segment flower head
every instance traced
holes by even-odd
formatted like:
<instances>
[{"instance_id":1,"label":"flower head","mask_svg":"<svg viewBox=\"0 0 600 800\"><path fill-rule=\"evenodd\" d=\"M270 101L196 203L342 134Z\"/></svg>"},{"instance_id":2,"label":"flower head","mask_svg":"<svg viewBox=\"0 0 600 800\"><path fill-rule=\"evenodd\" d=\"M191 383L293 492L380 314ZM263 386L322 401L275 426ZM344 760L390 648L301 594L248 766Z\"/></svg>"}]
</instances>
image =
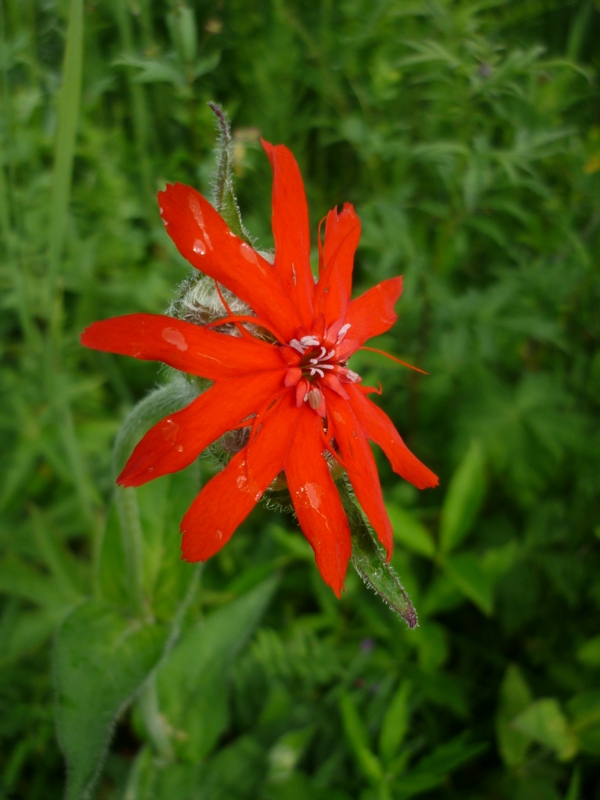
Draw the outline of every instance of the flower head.
<instances>
[{"instance_id":1,"label":"flower head","mask_svg":"<svg viewBox=\"0 0 600 800\"><path fill-rule=\"evenodd\" d=\"M117 481L129 488L189 466L207 446L229 431L246 430L242 447L197 496L181 522L183 558L202 562L218 552L278 476L284 476L301 528L312 547L323 579L340 595L351 551L350 528L329 466L335 460L344 467L359 502L390 559L392 550L392 527L385 509L370 440L383 449L395 472L421 489L437 485L437 477L408 450L389 418L369 398L359 376L348 367L348 359L370 338L386 332L397 319L393 308L402 291L401 277L384 281L352 301L351 282L354 255L360 236L360 223L350 203L326 216L324 243L319 240L319 274L316 283L311 270L308 213L303 184L296 161L287 147L263 143L274 173L272 210L275 256L273 264L231 232L224 220L198 191L180 184L169 185L158 197L163 222L179 251L195 268L224 286L252 310L248 315L234 315L223 297L223 316L218 325L236 324L237 337L215 329L215 324L201 325L163 315L135 314L95 323L82 334L82 343L90 348L163 362L183 372L213 381L211 386L186 407L155 424L138 443ZM254 335L259 328L268 335Z\"/></svg>"}]
</instances>

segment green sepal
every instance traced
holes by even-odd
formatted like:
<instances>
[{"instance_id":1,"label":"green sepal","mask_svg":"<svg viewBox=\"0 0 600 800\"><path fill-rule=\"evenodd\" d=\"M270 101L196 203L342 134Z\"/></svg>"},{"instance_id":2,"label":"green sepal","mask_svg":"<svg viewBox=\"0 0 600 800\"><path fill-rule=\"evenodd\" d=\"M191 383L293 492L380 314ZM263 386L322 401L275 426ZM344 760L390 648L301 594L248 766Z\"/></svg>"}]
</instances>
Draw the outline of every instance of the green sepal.
<instances>
[{"instance_id":1,"label":"green sepal","mask_svg":"<svg viewBox=\"0 0 600 800\"><path fill-rule=\"evenodd\" d=\"M219 133L216 154L216 164L213 182L213 204L215 208L221 215L233 233L247 243L252 245L251 237L244 227L242 221L238 202L234 192L233 169L234 143L229 120L223 109L218 105L211 102L209 106L217 116Z\"/></svg>"},{"instance_id":2,"label":"green sepal","mask_svg":"<svg viewBox=\"0 0 600 800\"><path fill-rule=\"evenodd\" d=\"M416 611L400 581L398 576L390 564L386 562L384 554L346 482L339 480L338 485L343 505L349 520L352 544L352 564L363 581L368 585L398 614L403 618L411 629L416 627L418 623Z\"/></svg>"}]
</instances>

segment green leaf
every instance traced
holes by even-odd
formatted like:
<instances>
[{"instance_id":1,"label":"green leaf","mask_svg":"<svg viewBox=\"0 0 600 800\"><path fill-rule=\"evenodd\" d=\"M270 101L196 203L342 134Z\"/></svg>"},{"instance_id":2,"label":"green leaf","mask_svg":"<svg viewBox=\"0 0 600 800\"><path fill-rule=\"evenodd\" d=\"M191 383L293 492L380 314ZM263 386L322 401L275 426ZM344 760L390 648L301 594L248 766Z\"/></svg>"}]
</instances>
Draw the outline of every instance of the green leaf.
<instances>
[{"instance_id":1,"label":"green leaf","mask_svg":"<svg viewBox=\"0 0 600 800\"><path fill-rule=\"evenodd\" d=\"M113 64L119 66L126 66L135 68L140 71L135 75L134 80L137 83L159 83L163 82L170 83L178 87L183 87L186 83L185 71L182 64L172 59L150 59L134 56L125 56L114 60Z\"/></svg>"},{"instance_id":2,"label":"green leaf","mask_svg":"<svg viewBox=\"0 0 600 800\"><path fill-rule=\"evenodd\" d=\"M443 553L448 553L461 543L470 530L485 495L486 483L484 469L484 459L481 445L478 440L474 440L460 463L451 480L441 511L440 548Z\"/></svg>"},{"instance_id":3,"label":"green leaf","mask_svg":"<svg viewBox=\"0 0 600 800\"><path fill-rule=\"evenodd\" d=\"M376 785L381 782L383 775L383 769L380 761L370 748L367 733L354 702L349 694L342 694L339 701L343 727L346 738L357 760L358 766L367 780Z\"/></svg>"},{"instance_id":4,"label":"green leaf","mask_svg":"<svg viewBox=\"0 0 600 800\"><path fill-rule=\"evenodd\" d=\"M73 602L74 596L69 585L64 586L54 578L31 566L20 558L10 557L0 562L0 593L12 595L25 599L43 608L65 611Z\"/></svg>"},{"instance_id":5,"label":"green leaf","mask_svg":"<svg viewBox=\"0 0 600 800\"><path fill-rule=\"evenodd\" d=\"M564 796L564 800L580 800L581 778L581 773L580 768L578 765L573 771L572 777L568 787L566 795Z\"/></svg>"},{"instance_id":6,"label":"green leaf","mask_svg":"<svg viewBox=\"0 0 600 800\"><path fill-rule=\"evenodd\" d=\"M179 2L173 7L173 11L167 15L167 21L175 47L180 58L185 64L189 64L193 62L196 56L197 49L196 22L194 10L188 6L183 2Z\"/></svg>"},{"instance_id":7,"label":"green leaf","mask_svg":"<svg viewBox=\"0 0 600 800\"><path fill-rule=\"evenodd\" d=\"M577 751L577 741L557 700L553 698L543 698L533 703L513 720L513 726L531 739L555 751L560 760L568 760L574 757Z\"/></svg>"},{"instance_id":8,"label":"green leaf","mask_svg":"<svg viewBox=\"0 0 600 800\"><path fill-rule=\"evenodd\" d=\"M202 758L211 751L218 738L228 725L229 711L227 695L229 672L236 654L244 647L267 607L277 584L277 578L271 577L247 593L211 614L206 620L187 631L175 647L159 671L157 678L159 705L174 732L173 746L181 759L192 761Z\"/></svg>"},{"instance_id":9,"label":"green leaf","mask_svg":"<svg viewBox=\"0 0 600 800\"><path fill-rule=\"evenodd\" d=\"M577 653L578 660L585 665L591 667L600 667L600 634L588 640L578 648Z\"/></svg>"},{"instance_id":10,"label":"green leaf","mask_svg":"<svg viewBox=\"0 0 600 800\"><path fill-rule=\"evenodd\" d=\"M442 562L442 566L447 576L461 592L480 608L483 613L489 616L493 610L493 599L491 583L479 560L473 555L468 553L448 557Z\"/></svg>"},{"instance_id":11,"label":"green leaf","mask_svg":"<svg viewBox=\"0 0 600 800\"><path fill-rule=\"evenodd\" d=\"M268 779L276 783L281 783L292 775L315 733L316 729L315 724L285 732L274 744L269 750L269 772Z\"/></svg>"},{"instance_id":12,"label":"green leaf","mask_svg":"<svg viewBox=\"0 0 600 800\"><path fill-rule=\"evenodd\" d=\"M67 763L68 777L66 800L83 800L88 797L99 774L116 720L158 663L166 644L168 632L166 627L142 623L126 618L101 601L90 600L78 607L67 617L58 633L54 655L54 669L57 699L58 737Z\"/></svg>"},{"instance_id":13,"label":"green leaf","mask_svg":"<svg viewBox=\"0 0 600 800\"><path fill-rule=\"evenodd\" d=\"M111 505L108 512L100 549L98 572L99 589L102 596L107 602L122 609L131 607L130 587L127 578L126 558L117 504L115 499Z\"/></svg>"},{"instance_id":14,"label":"green leaf","mask_svg":"<svg viewBox=\"0 0 600 800\"><path fill-rule=\"evenodd\" d=\"M509 766L516 766L523 763L530 744L530 737L519 731L511 724L516 716L530 706L532 698L529 688L518 666L511 664L507 669L500 688L497 712L495 718L496 734L500 753L505 763Z\"/></svg>"},{"instance_id":15,"label":"green leaf","mask_svg":"<svg viewBox=\"0 0 600 800\"><path fill-rule=\"evenodd\" d=\"M435 544L433 538L428 530L410 513L398 506L390 503L386 506L393 528L394 541L412 551L428 558L433 558L435 551Z\"/></svg>"},{"instance_id":16,"label":"green leaf","mask_svg":"<svg viewBox=\"0 0 600 800\"><path fill-rule=\"evenodd\" d=\"M577 695L570 699L566 706L566 710L571 718L573 730L577 736L581 750L595 756L600 755L600 690L590 690Z\"/></svg>"},{"instance_id":17,"label":"green leaf","mask_svg":"<svg viewBox=\"0 0 600 800\"><path fill-rule=\"evenodd\" d=\"M425 620L414 631L410 641L418 651L420 668L427 672L433 672L440 668L447 660L449 653L448 635L444 627L431 620Z\"/></svg>"},{"instance_id":18,"label":"green leaf","mask_svg":"<svg viewBox=\"0 0 600 800\"><path fill-rule=\"evenodd\" d=\"M487 749L487 743L467 743L468 734L464 733L437 747L419 760L415 766L415 770L425 773L431 773L444 774L450 772L460 765L475 758Z\"/></svg>"},{"instance_id":19,"label":"green leaf","mask_svg":"<svg viewBox=\"0 0 600 800\"><path fill-rule=\"evenodd\" d=\"M391 700L383 720L379 742L379 751L384 764L388 764L397 754L408 730L410 715L410 704L412 692L412 685L410 681L404 680L400 684Z\"/></svg>"}]
</instances>

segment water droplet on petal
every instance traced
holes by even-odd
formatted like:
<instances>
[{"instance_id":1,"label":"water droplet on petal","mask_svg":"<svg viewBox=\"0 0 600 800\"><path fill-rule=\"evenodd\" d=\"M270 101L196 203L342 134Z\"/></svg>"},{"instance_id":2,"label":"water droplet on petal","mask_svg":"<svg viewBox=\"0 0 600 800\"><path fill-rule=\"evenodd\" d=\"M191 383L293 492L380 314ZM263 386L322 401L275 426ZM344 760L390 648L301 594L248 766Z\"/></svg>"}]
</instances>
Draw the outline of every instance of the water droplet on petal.
<instances>
[{"instance_id":1,"label":"water droplet on petal","mask_svg":"<svg viewBox=\"0 0 600 800\"><path fill-rule=\"evenodd\" d=\"M236 484L239 489L244 489L247 483L247 479L245 476L241 475L239 476L238 476L236 480Z\"/></svg>"},{"instance_id":2,"label":"water droplet on petal","mask_svg":"<svg viewBox=\"0 0 600 800\"><path fill-rule=\"evenodd\" d=\"M174 346L181 351L185 351L188 349L188 345L182 333L178 330L172 327L163 328L162 335L163 339Z\"/></svg>"},{"instance_id":3,"label":"water droplet on petal","mask_svg":"<svg viewBox=\"0 0 600 800\"><path fill-rule=\"evenodd\" d=\"M197 254L201 255L205 255L206 253L206 247L205 245L200 239L196 239L193 246L193 251Z\"/></svg>"},{"instance_id":4,"label":"water droplet on petal","mask_svg":"<svg viewBox=\"0 0 600 800\"><path fill-rule=\"evenodd\" d=\"M240 245L240 252L245 259L249 262L255 265L258 265L258 258L256 252L245 242Z\"/></svg>"},{"instance_id":5,"label":"water droplet on petal","mask_svg":"<svg viewBox=\"0 0 600 800\"><path fill-rule=\"evenodd\" d=\"M166 418L163 422L161 429L164 438L169 444L174 445L177 439L179 428L180 430L180 425L170 418Z\"/></svg>"},{"instance_id":6,"label":"water droplet on petal","mask_svg":"<svg viewBox=\"0 0 600 800\"><path fill-rule=\"evenodd\" d=\"M258 502L261 498L263 496L263 492L262 491L258 491L255 495L254 500L255 498L255 502Z\"/></svg>"},{"instance_id":7,"label":"water droplet on petal","mask_svg":"<svg viewBox=\"0 0 600 800\"><path fill-rule=\"evenodd\" d=\"M181 453L185 450L184 449L183 445L178 445L176 448L176 450L177 452Z\"/></svg>"},{"instance_id":8,"label":"water droplet on petal","mask_svg":"<svg viewBox=\"0 0 600 800\"><path fill-rule=\"evenodd\" d=\"M321 503L322 491L320 486L316 483L310 483L305 486L308 497L310 503L313 508L318 509Z\"/></svg>"},{"instance_id":9,"label":"water droplet on petal","mask_svg":"<svg viewBox=\"0 0 600 800\"><path fill-rule=\"evenodd\" d=\"M223 535L222 531L217 529L215 532L215 538L219 540L223 539Z\"/></svg>"}]
</instances>

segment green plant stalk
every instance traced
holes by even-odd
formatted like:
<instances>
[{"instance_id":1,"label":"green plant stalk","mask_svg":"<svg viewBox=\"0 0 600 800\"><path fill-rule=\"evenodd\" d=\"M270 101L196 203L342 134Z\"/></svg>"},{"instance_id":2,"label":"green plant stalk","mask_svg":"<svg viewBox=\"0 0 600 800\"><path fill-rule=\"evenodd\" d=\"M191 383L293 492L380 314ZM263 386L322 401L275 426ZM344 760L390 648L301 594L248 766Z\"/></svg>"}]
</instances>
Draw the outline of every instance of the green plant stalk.
<instances>
[{"instance_id":1,"label":"green plant stalk","mask_svg":"<svg viewBox=\"0 0 600 800\"><path fill-rule=\"evenodd\" d=\"M73 416L67 395L60 383L60 336L63 311L62 292L58 285L58 274L67 228L75 145L79 117L83 63L83 0L71 0L69 7L69 17L66 46L63 67L63 77L58 106L58 130L55 148L49 220L47 283L47 314L50 325L50 333L47 340L44 357L48 394L54 413L61 441L71 468L73 479L84 517L94 531L97 527L93 510L94 492L76 435Z\"/></svg>"},{"instance_id":2,"label":"green plant stalk","mask_svg":"<svg viewBox=\"0 0 600 800\"><path fill-rule=\"evenodd\" d=\"M139 509L135 489L129 488L117 487L117 504L124 548L129 590L136 611L143 619L150 615L149 602L145 595L144 588L143 559L143 533L139 513Z\"/></svg>"},{"instance_id":3,"label":"green plant stalk","mask_svg":"<svg viewBox=\"0 0 600 800\"><path fill-rule=\"evenodd\" d=\"M76 137L79 119L83 63L83 0L71 0L69 7L69 17L66 48L63 65L63 76L58 108L58 130L55 148L49 224L48 279L47 295L49 319L57 326L56 310L61 311L63 306L57 310L54 302L59 264L64 244L67 227Z\"/></svg>"},{"instance_id":4,"label":"green plant stalk","mask_svg":"<svg viewBox=\"0 0 600 800\"><path fill-rule=\"evenodd\" d=\"M6 167L0 164L0 233L5 244L7 260L10 266L17 303L17 310L20 324L28 345L32 347L39 343L39 337L31 316L31 306L27 296L27 284L24 266L20 257L19 238L15 221L16 214L14 168L11 160L7 159ZM13 150L13 123L8 72L8 57L2 58L2 99L5 118L5 140L2 144L5 150ZM6 38L6 25L4 4L0 2L0 41L5 49L9 47Z\"/></svg>"},{"instance_id":5,"label":"green plant stalk","mask_svg":"<svg viewBox=\"0 0 600 800\"><path fill-rule=\"evenodd\" d=\"M158 755L168 761L173 760L174 754L169 737L168 729L165 719L160 712L156 682L156 677L154 673L148 680L140 692L138 703L143 720L149 737Z\"/></svg>"},{"instance_id":6,"label":"green plant stalk","mask_svg":"<svg viewBox=\"0 0 600 800\"><path fill-rule=\"evenodd\" d=\"M147 732L158 755L169 761L173 760L174 754L169 737L169 730L167 721L160 711L156 681L156 671L149 678L141 691L138 702ZM171 632L165 648L165 658L168 656L179 637L182 622L195 596L203 566L203 564L198 564L192 575L187 591L174 616L171 626Z\"/></svg>"},{"instance_id":7,"label":"green plant stalk","mask_svg":"<svg viewBox=\"0 0 600 800\"><path fill-rule=\"evenodd\" d=\"M131 100L133 128L139 168L143 205L149 220L153 220L156 214L156 210L153 197L155 192L152 179L152 168L149 153L148 132L150 128L143 86L134 81L131 70L126 70L126 79ZM117 0L113 5L120 35L126 54L134 54L134 44L128 5Z\"/></svg>"}]
</instances>

